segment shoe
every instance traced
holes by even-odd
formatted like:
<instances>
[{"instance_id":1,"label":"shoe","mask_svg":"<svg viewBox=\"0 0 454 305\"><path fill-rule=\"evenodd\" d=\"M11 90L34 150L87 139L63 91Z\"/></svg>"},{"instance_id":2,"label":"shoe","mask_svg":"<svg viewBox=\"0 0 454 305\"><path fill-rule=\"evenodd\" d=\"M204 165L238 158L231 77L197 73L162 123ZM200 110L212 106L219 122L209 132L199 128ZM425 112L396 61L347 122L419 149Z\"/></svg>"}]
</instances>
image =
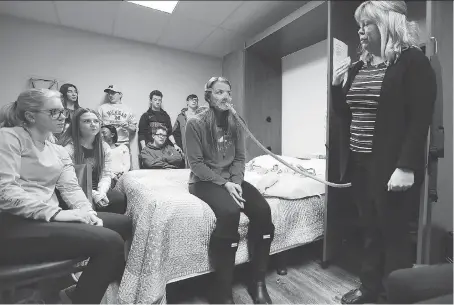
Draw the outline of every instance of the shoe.
<instances>
[{"instance_id":1,"label":"shoe","mask_svg":"<svg viewBox=\"0 0 454 305\"><path fill-rule=\"evenodd\" d=\"M344 304L356 304L375 303L378 298L378 294L374 293L362 288L357 288L348 292L342 296L341 303Z\"/></svg>"},{"instance_id":2,"label":"shoe","mask_svg":"<svg viewBox=\"0 0 454 305\"><path fill-rule=\"evenodd\" d=\"M267 239L266 239L260 235L260 238L256 238L253 244L252 258L253 276L253 282L250 293L252 297L255 304L272 304L272 302L266 287L265 278L268 267L270 247L274 236L274 234L270 234Z\"/></svg>"},{"instance_id":3,"label":"shoe","mask_svg":"<svg viewBox=\"0 0 454 305\"><path fill-rule=\"evenodd\" d=\"M59 292L59 296L62 304L72 304L72 300L73 300L76 287L76 285L73 285L69 287L64 289Z\"/></svg>"},{"instance_id":4,"label":"shoe","mask_svg":"<svg viewBox=\"0 0 454 305\"><path fill-rule=\"evenodd\" d=\"M215 304L234 304L232 293L232 287L234 275L235 259L237 249L238 241L223 239L212 237L210 248L212 263L215 270L214 275L216 279L216 287L214 290L213 300Z\"/></svg>"},{"instance_id":5,"label":"shoe","mask_svg":"<svg viewBox=\"0 0 454 305\"><path fill-rule=\"evenodd\" d=\"M264 281L258 281L253 285L252 290L252 292L254 304L272 304L272 302L267 290L266 285Z\"/></svg>"}]
</instances>

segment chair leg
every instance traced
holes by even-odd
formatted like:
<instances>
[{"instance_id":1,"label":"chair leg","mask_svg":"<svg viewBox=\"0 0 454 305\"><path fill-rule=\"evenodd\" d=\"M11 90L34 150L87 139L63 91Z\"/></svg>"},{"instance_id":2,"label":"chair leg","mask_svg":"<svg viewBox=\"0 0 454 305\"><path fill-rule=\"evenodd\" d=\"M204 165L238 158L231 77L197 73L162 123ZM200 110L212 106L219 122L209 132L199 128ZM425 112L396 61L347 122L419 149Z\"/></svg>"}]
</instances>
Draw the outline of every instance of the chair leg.
<instances>
[{"instance_id":1,"label":"chair leg","mask_svg":"<svg viewBox=\"0 0 454 305\"><path fill-rule=\"evenodd\" d=\"M278 275L286 275L287 273L287 256L286 251L285 251L275 255L276 269Z\"/></svg>"}]
</instances>

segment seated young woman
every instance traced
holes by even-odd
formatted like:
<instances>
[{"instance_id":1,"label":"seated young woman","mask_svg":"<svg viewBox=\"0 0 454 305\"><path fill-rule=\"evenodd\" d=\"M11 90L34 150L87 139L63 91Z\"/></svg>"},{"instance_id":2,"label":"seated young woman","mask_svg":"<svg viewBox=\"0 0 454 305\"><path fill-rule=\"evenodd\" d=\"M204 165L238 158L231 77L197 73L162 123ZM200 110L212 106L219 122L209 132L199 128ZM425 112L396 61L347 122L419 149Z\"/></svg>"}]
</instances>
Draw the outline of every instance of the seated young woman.
<instances>
[{"instance_id":1,"label":"seated young woman","mask_svg":"<svg viewBox=\"0 0 454 305\"><path fill-rule=\"evenodd\" d=\"M268 304L272 303L265 284L265 275L267 270L271 243L274 237L274 226L272 222L270 207L265 199L256 188L244 180L245 164L245 143L243 131L229 110L227 105L231 100L231 86L229 81L222 77L212 77L205 86L205 99L209 107L200 107L195 116L188 120L185 131L187 159L191 170L189 181L189 192L204 201L213 211L216 217L216 226L211 236L210 243L210 254L214 267L217 280L216 303L223 304L233 303L232 294L232 286L236 252L240 237L238 231L241 210L248 216L250 223L248 234L248 238L251 243L252 263L252 283L251 290L254 303L259 304Z\"/></svg>"},{"instance_id":2,"label":"seated young woman","mask_svg":"<svg viewBox=\"0 0 454 305\"><path fill-rule=\"evenodd\" d=\"M113 174L113 181L112 185L113 187L123 174L129 171L131 167L130 156L130 151L127 145L121 143L117 146L118 134L116 128L112 125L103 125L101 129L102 139L108 144L111 149L112 170Z\"/></svg>"},{"instance_id":3,"label":"seated young woman","mask_svg":"<svg viewBox=\"0 0 454 305\"><path fill-rule=\"evenodd\" d=\"M61 138L59 142L67 151L75 164L90 164L92 168L92 177L93 189L92 194L95 207L97 211L110 212L124 214L126 210L126 196L122 193L111 188L113 174L112 169L111 150L108 144L103 141L100 131L101 129L101 119L96 111L86 108L79 108L74 114L69 127Z\"/></svg>"},{"instance_id":4,"label":"seated young woman","mask_svg":"<svg viewBox=\"0 0 454 305\"><path fill-rule=\"evenodd\" d=\"M91 257L70 298L73 303L100 303L108 284L121 278L125 266L124 251L125 241L130 239L132 234L132 222L127 216L108 213L98 213L93 210L91 205L78 183L73 164L69 155L65 149L47 140L52 133L59 133L63 129L66 111L61 102L61 96L59 92L46 89L28 89L21 93L15 102L5 105L0 112L0 246L9 251L0 251L0 264L24 264L56 261ZM70 210L61 209L55 192L57 188Z\"/></svg>"}]
</instances>

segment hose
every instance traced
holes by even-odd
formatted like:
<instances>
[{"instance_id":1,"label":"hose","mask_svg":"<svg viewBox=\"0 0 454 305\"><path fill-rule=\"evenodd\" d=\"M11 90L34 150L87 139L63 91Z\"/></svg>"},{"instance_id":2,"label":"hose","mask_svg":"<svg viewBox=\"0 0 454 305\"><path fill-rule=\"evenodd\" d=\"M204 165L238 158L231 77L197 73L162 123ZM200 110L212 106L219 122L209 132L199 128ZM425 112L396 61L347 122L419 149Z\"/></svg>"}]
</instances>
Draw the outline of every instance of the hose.
<instances>
[{"instance_id":1,"label":"hose","mask_svg":"<svg viewBox=\"0 0 454 305\"><path fill-rule=\"evenodd\" d=\"M316 176L303 171L297 168L269 150L260 143L251 132L233 107L233 105L229 103L226 104L229 110L233 115L237 121L240 125L257 145L267 154L294 171L305 176L309 178L317 181L331 187L338 188L346 188L351 186L351 183L341 184L334 183L332 182L326 181Z\"/></svg>"}]
</instances>

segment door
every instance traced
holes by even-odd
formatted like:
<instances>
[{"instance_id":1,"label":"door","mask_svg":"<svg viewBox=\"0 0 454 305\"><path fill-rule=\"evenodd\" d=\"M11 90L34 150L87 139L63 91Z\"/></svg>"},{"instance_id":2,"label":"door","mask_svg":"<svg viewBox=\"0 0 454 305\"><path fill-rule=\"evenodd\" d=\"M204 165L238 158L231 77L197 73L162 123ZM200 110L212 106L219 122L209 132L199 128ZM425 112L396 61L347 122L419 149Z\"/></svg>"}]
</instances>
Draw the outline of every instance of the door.
<instances>
[{"instance_id":1,"label":"door","mask_svg":"<svg viewBox=\"0 0 454 305\"><path fill-rule=\"evenodd\" d=\"M428 158L426 177L421 197L419 217L417 252L417 264L427 264L440 261L443 250L444 233L448 230L452 230L452 210L453 198L452 191L453 167L452 136L453 70L453 1L426 1L426 23L428 39L426 46L426 54L429 58L437 77L437 97L431 126L428 138L427 154Z\"/></svg>"}]
</instances>

